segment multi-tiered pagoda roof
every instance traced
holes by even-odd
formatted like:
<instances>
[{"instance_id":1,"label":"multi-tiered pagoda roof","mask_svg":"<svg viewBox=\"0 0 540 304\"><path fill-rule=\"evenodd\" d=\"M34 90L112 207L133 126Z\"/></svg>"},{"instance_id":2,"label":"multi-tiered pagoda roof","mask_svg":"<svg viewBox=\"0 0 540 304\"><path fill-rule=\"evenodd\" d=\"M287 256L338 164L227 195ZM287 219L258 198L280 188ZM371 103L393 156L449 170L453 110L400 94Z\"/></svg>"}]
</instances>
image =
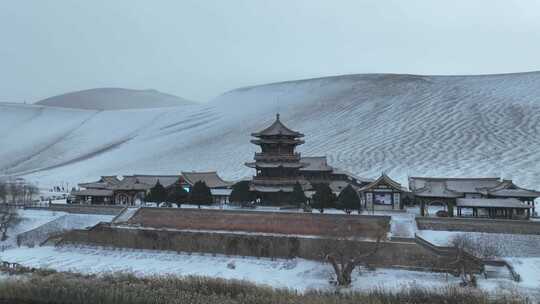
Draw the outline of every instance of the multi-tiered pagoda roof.
<instances>
[{"instance_id":1,"label":"multi-tiered pagoda roof","mask_svg":"<svg viewBox=\"0 0 540 304\"><path fill-rule=\"evenodd\" d=\"M291 192L295 183L299 182L304 183L304 180L301 178L298 170L308 165L301 162L301 158L300 153L295 152L296 146L303 144L302 138L304 134L292 130L286 126L281 121L278 113L276 119L270 126L259 132L251 133L254 138L251 142L261 147L261 152L255 153L254 162L246 163L246 166L256 169L257 172L252 181L251 188L253 191L264 192Z\"/></svg>"}]
</instances>

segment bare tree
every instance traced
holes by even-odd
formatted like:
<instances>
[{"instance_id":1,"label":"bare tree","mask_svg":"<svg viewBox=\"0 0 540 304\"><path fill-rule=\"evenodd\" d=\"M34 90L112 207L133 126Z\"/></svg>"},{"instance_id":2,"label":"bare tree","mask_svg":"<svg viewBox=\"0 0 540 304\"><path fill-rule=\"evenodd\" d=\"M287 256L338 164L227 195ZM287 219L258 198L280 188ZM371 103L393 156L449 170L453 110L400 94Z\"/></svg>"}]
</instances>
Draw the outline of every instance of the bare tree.
<instances>
[{"instance_id":1,"label":"bare tree","mask_svg":"<svg viewBox=\"0 0 540 304\"><path fill-rule=\"evenodd\" d=\"M497 243L490 239L483 237L475 237L469 234L461 233L452 238L452 246L455 247L461 248L468 253L478 258L485 259L500 256L500 249Z\"/></svg>"},{"instance_id":2,"label":"bare tree","mask_svg":"<svg viewBox=\"0 0 540 304\"><path fill-rule=\"evenodd\" d=\"M2 181L0 181L0 199L2 199L2 202L5 204L7 200L7 196L8 188L6 183Z\"/></svg>"},{"instance_id":3,"label":"bare tree","mask_svg":"<svg viewBox=\"0 0 540 304\"><path fill-rule=\"evenodd\" d=\"M456 269L462 280L462 285L476 287L477 284L475 275L478 271L479 260L493 257L499 255L498 248L493 244L483 242L479 242L470 236L465 234L459 234L452 239L452 246L455 250L455 261L451 263Z\"/></svg>"},{"instance_id":4,"label":"bare tree","mask_svg":"<svg viewBox=\"0 0 540 304\"><path fill-rule=\"evenodd\" d=\"M21 191L22 193L22 187L19 183L15 182L11 182L10 184L9 182L9 191L8 189L9 194L11 197L12 204L16 204L19 202Z\"/></svg>"},{"instance_id":5,"label":"bare tree","mask_svg":"<svg viewBox=\"0 0 540 304\"><path fill-rule=\"evenodd\" d=\"M21 195L25 204L31 202L34 196L38 194L39 194L39 189L35 185L28 183L21 186Z\"/></svg>"},{"instance_id":6,"label":"bare tree","mask_svg":"<svg viewBox=\"0 0 540 304\"><path fill-rule=\"evenodd\" d=\"M7 233L8 229L14 225L18 220L18 216L16 208L12 206L10 206L6 204L2 204L0 207L0 240L2 241L6 240L8 236Z\"/></svg>"},{"instance_id":7,"label":"bare tree","mask_svg":"<svg viewBox=\"0 0 540 304\"><path fill-rule=\"evenodd\" d=\"M350 226L344 223L332 232L329 238L324 240L325 244L322 249L322 256L323 260L331 264L335 273L338 286L349 286L352 281L351 274L357 266L363 265L367 266L369 259L377 253L381 246L381 242L386 234L382 229L375 232L376 238L373 242L369 243L360 241L355 237L355 233Z\"/></svg>"}]
</instances>

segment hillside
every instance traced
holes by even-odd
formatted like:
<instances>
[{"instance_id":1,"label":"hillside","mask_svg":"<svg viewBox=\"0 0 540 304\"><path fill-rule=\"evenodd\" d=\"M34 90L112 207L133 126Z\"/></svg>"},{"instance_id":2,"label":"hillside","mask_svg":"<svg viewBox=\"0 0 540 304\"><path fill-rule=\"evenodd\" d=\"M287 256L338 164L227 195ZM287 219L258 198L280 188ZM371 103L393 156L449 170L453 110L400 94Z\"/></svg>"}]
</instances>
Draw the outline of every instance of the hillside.
<instances>
[{"instance_id":1,"label":"hillside","mask_svg":"<svg viewBox=\"0 0 540 304\"><path fill-rule=\"evenodd\" d=\"M278 83L233 90L217 97L208 104L193 104L178 108L107 111L80 110L26 105L0 105L0 174L21 174L44 183L65 181L76 182L97 177L102 174L119 174L146 173L171 174L186 170L217 170L229 180L255 174L243 163L251 160L256 149L249 141L251 133L270 124L279 110L286 125L305 134L306 143L299 148L306 155L328 155L331 164L367 177L374 177L384 171L404 184L408 175L436 175L501 176L512 178L524 186L540 189L540 72L531 73L477 76L424 76L383 74L351 75Z\"/></svg>"},{"instance_id":2,"label":"hillside","mask_svg":"<svg viewBox=\"0 0 540 304\"><path fill-rule=\"evenodd\" d=\"M192 103L191 101L172 95L163 93L155 90L135 90L119 88L98 88L68 93L52 97L36 102L39 105L60 107L81 109L98 110L111 110L128 109L149 108L168 107L179 106Z\"/></svg>"}]
</instances>

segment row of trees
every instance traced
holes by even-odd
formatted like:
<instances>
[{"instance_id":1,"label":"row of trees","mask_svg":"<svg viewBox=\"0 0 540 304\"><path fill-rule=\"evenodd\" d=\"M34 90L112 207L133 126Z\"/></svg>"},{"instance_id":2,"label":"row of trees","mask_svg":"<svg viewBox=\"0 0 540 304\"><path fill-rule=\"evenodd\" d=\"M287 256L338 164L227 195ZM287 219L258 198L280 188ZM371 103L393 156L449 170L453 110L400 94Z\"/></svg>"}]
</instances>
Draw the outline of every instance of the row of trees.
<instances>
[{"instance_id":1,"label":"row of trees","mask_svg":"<svg viewBox=\"0 0 540 304\"><path fill-rule=\"evenodd\" d=\"M22 204L27 203L32 201L33 197L39 194L39 189L34 185L29 183L0 181L0 200L5 204Z\"/></svg>"},{"instance_id":2,"label":"row of trees","mask_svg":"<svg viewBox=\"0 0 540 304\"><path fill-rule=\"evenodd\" d=\"M349 214L354 210L361 211L360 199L356 191L349 185L341 191L341 193L336 197L328 184L314 184L315 192L312 198L310 207L317 209L322 213L323 213L325 209L332 208L340 209ZM249 186L249 181L242 181L234 184L230 198L231 201L243 204L249 202L253 202L256 198L254 192L250 191ZM307 206L308 200L301 186L297 181L293 188L293 192L288 197L289 203L298 207Z\"/></svg>"},{"instance_id":3,"label":"row of trees","mask_svg":"<svg viewBox=\"0 0 540 304\"><path fill-rule=\"evenodd\" d=\"M190 192L186 191L181 184L176 183L167 189L158 181L154 187L152 187L146 197L146 201L160 203L175 204L180 205L188 202L199 206L211 204L213 200L210 189L203 180L194 184ZM360 199L356 191L349 185L336 197L328 184L314 184L315 192L312 198L309 207L316 209L322 214L325 209L332 208L340 209L349 214L356 210L361 211ZM232 186L230 201L244 205L256 200L255 192L250 191L249 181L241 181ZM300 184L297 182L293 188L293 192L288 196L288 202L300 208L308 205L308 199Z\"/></svg>"},{"instance_id":4,"label":"row of trees","mask_svg":"<svg viewBox=\"0 0 540 304\"><path fill-rule=\"evenodd\" d=\"M162 185L158 180L156 184L149 192L146 196L146 201L159 203L174 204L181 206L181 204L188 203L195 204L201 207L201 205L209 205L213 201L210 189L204 181L199 181L194 184L190 192L187 192L180 183L176 183L167 189Z\"/></svg>"}]
</instances>

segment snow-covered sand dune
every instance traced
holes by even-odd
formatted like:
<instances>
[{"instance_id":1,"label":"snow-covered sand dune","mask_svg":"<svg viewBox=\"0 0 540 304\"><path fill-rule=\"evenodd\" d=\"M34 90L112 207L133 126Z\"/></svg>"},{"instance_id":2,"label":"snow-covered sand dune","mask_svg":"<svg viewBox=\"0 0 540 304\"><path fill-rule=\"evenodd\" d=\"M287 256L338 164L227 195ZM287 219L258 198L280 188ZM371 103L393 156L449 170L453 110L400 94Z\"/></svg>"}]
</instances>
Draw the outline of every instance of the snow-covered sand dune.
<instances>
[{"instance_id":1,"label":"snow-covered sand dune","mask_svg":"<svg viewBox=\"0 0 540 304\"><path fill-rule=\"evenodd\" d=\"M101 174L121 174L144 173L171 174L186 170L218 170L225 178L236 179L254 174L243 163L252 159L256 147L249 143L250 133L269 125L278 111L287 125L306 134L306 143L299 150L306 155L328 155L330 163L363 176L374 177L384 171L404 184L408 175L433 175L502 176L515 179L517 183L530 188L540 188L540 76L540 72L518 74L475 76L423 76L382 74L341 76L279 83L239 89L228 92L207 103L168 108L108 111L77 110L26 105L0 104L0 174L19 174L49 184L64 181L74 182L97 178Z\"/></svg>"},{"instance_id":2,"label":"snow-covered sand dune","mask_svg":"<svg viewBox=\"0 0 540 304\"><path fill-rule=\"evenodd\" d=\"M155 90L138 90L118 88L98 88L68 93L48 98L37 102L36 104L48 106L64 107L69 108L97 110L114 110L123 109L146 108L152 108L178 106L192 102L176 96L159 92Z\"/></svg>"}]
</instances>

